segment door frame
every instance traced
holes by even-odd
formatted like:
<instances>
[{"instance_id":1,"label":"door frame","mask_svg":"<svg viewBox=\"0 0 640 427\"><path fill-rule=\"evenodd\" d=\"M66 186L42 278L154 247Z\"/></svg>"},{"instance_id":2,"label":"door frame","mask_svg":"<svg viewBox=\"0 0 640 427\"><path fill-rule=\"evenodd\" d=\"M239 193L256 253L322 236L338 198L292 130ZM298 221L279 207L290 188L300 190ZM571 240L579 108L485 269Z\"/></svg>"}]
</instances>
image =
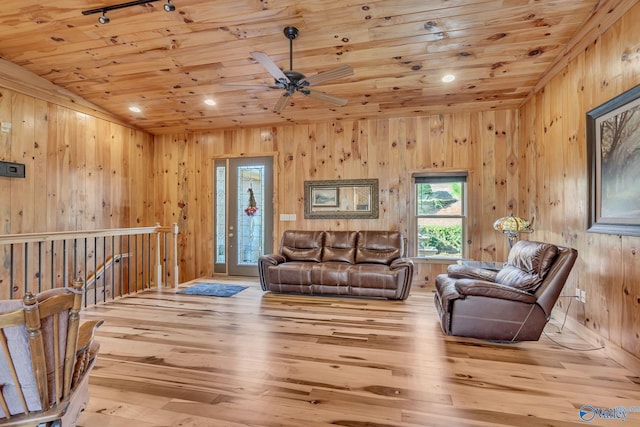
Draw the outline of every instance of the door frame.
<instances>
[{"instance_id":1,"label":"door frame","mask_svg":"<svg viewBox=\"0 0 640 427\"><path fill-rule=\"evenodd\" d=\"M229 275L229 255L227 250L225 254L225 265L216 263L216 242L217 232L215 224L217 212L216 199L216 162L225 161L226 185L228 190L230 183L229 177L230 171L229 163L233 159L272 158L272 186L273 188L271 210L265 211L265 215L269 212L272 218L272 235L265 235L265 249L270 246L273 249L275 242L274 238L277 225L276 221L278 184L277 180L279 163L278 160L278 152L272 151L271 152L257 153L250 155L234 155L216 156L211 158L212 171L211 175L213 192L212 203L212 229L213 233L212 238L212 251L211 258L213 274ZM229 196L225 194L225 218L229 219ZM229 248L228 227L229 224L226 224L225 241L225 248ZM267 193L264 198L268 198Z\"/></svg>"}]
</instances>

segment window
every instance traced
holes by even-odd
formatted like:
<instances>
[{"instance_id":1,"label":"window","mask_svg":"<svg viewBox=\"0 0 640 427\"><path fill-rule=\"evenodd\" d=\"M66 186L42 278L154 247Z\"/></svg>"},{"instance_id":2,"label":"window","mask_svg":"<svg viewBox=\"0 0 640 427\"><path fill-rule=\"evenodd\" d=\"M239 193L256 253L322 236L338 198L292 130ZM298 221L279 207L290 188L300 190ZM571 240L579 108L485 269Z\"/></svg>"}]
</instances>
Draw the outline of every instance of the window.
<instances>
[{"instance_id":1,"label":"window","mask_svg":"<svg viewBox=\"0 0 640 427\"><path fill-rule=\"evenodd\" d=\"M215 264L226 265L226 179L226 164L224 161L216 160L215 173L215 210L216 214L215 227L216 227L215 234L216 245Z\"/></svg>"},{"instance_id":2,"label":"window","mask_svg":"<svg viewBox=\"0 0 640 427\"><path fill-rule=\"evenodd\" d=\"M466 222L466 172L427 174L414 175L415 218L416 242L416 256L421 257L434 257L463 258Z\"/></svg>"}]
</instances>

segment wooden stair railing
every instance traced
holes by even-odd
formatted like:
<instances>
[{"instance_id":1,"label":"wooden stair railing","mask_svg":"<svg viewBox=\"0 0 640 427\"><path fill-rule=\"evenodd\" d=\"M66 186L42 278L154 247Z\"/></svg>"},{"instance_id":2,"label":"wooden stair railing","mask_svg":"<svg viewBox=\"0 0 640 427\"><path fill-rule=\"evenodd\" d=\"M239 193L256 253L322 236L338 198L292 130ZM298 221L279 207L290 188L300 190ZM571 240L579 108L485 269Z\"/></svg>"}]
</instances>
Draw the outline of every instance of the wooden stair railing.
<instances>
[{"instance_id":1,"label":"wooden stair railing","mask_svg":"<svg viewBox=\"0 0 640 427\"><path fill-rule=\"evenodd\" d=\"M20 298L30 291L35 292L66 286L72 276L82 278L86 284L85 289L93 290L85 295L85 305L99 303L98 290L102 295L102 302L106 301L107 295L113 298L155 287L170 286L170 280L174 287L178 285L178 253L177 241L179 232L177 224L161 227L158 223L155 227L67 232L35 233L0 236L0 265L4 266L0 271L0 299Z\"/></svg>"},{"instance_id":2,"label":"wooden stair railing","mask_svg":"<svg viewBox=\"0 0 640 427\"><path fill-rule=\"evenodd\" d=\"M106 270L108 268L112 267L114 263L119 263L122 258L130 256L128 254L120 254L113 256L109 257L105 262L98 267L97 271L87 276L87 280L86 282L85 289L90 289L95 285L96 281L100 279L102 275Z\"/></svg>"}]
</instances>

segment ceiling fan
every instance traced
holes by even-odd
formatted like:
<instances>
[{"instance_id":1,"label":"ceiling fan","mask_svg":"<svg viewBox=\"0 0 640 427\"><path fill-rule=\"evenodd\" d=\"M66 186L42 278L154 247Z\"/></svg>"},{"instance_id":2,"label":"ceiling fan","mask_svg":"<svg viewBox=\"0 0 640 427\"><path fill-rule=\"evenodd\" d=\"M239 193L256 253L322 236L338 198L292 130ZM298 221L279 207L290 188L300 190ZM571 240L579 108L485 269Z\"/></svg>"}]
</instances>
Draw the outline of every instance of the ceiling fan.
<instances>
[{"instance_id":1,"label":"ceiling fan","mask_svg":"<svg viewBox=\"0 0 640 427\"><path fill-rule=\"evenodd\" d=\"M277 113L281 112L288 104L291 96L297 92L310 97L338 106L343 106L347 103L346 99L334 96L321 91L310 89L311 86L317 86L332 80L341 78L353 75L353 69L348 65L342 65L332 69L312 75L308 77L297 71L293 70L293 39L297 38L299 31L296 27L289 26L284 29L284 35L290 40L290 66L288 71L282 71L268 55L262 52L256 51L251 52L251 56L258 62L272 75L275 80L275 84L268 86L252 86L262 88L279 89L284 90L284 92L273 107L273 111Z\"/></svg>"}]
</instances>

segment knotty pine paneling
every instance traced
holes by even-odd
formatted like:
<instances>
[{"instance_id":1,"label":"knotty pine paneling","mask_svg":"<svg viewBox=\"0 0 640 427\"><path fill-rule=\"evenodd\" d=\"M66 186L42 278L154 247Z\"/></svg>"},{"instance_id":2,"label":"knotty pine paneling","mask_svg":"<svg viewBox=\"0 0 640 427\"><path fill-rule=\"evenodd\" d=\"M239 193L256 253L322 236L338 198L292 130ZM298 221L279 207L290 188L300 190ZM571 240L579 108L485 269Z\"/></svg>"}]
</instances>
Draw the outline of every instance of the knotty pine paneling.
<instances>
[{"instance_id":1,"label":"knotty pine paneling","mask_svg":"<svg viewBox=\"0 0 640 427\"><path fill-rule=\"evenodd\" d=\"M410 236L410 216L411 174L420 171L469 170L469 232L467 246L469 258L489 260L502 260L506 258L508 247L505 237L493 230L492 223L498 217L517 212L520 185L517 171L519 158L517 141L518 115L514 109L479 113L465 113L415 117L327 122L299 125L166 135L156 135L154 143L154 167L155 217L165 223L178 222L180 229L181 282L213 273L213 202L212 187L214 158L274 155L275 193L273 205L264 207L273 213L275 220L273 241L276 248L285 229L319 229L336 230L379 229L398 230ZM304 220L304 180L349 179L356 178L379 178L380 217L376 220ZM422 263L417 269L416 278L422 285L432 286L435 276L446 268L445 264ZM277 221L281 213L296 214L297 221Z\"/></svg>"},{"instance_id":2,"label":"knotty pine paneling","mask_svg":"<svg viewBox=\"0 0 640 427\"><path fill-rule=\"evenodd\" d=\"M522 200L527 202L522 214L535 219L535 238L578 248L579 258L563 293L573 295L576 287L586 291L586 304L573 302L569 315L599 335L634 355L640 354L640 283L640 237L586 233L588 201L585 118L586 112L640 83L640 58L638 54L640 35L640 4L638 4L593 43L571 61L520 109L521 116L519 134L521 156L519 170Z\"/></svg>"},{"instance_id":3,"label":"knotty pine paneling","mask_svg":"<svg viewBox=\"0 0 640 427\"><path fill-rule=\"evenodd\" d=\"M66 108L60 105L4 88L0 88L0 122L12 124L9 132L0 132L0 160L24 163L26 167L26 179L0 177L0 233L5 234L103 229L154 225L152 192L153 138L144 132ZM9 267L0 269L0 298L8 298ZM18 253L15 279L19 286L25 280ZM0 265L9 266L9 248L0 248ZM44 274L48 277L50 273L48 264L44 262Z\"/></svg>"}]
</instances>

